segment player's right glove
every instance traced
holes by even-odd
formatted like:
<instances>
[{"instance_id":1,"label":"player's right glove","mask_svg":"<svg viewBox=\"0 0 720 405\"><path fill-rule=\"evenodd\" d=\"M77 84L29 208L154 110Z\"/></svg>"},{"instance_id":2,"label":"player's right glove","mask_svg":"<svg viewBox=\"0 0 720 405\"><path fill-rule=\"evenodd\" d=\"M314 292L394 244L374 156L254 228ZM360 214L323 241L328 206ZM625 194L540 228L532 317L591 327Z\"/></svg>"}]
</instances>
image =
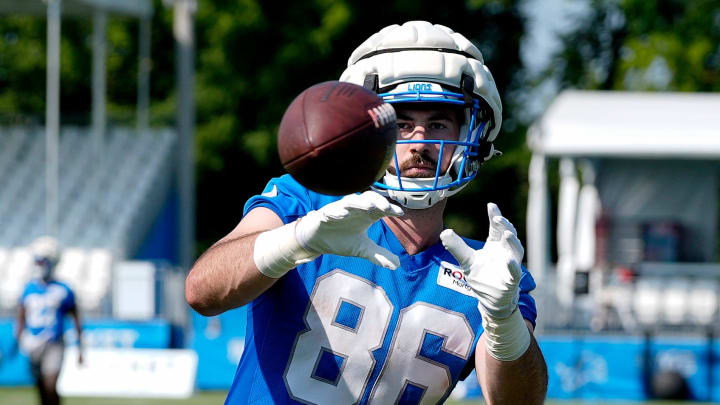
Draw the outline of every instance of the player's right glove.
<instances>
[{"instance_id":1,"label":"player's right glove","mask_svg":"<svg viewBox=\"0 0 720 405\"><path fill-rule=\"evenodd\" d=\"M482 249L474 250L450 229L443 231L440 236L444 246L457 260L463 270L468 283L478 298L478 306L482 316L487 351L495 358L504 361L512 361L524 354L531 342L529 331L518 308L519 292L519 283L522 275L521 262L524 252L513 225L503 217L495 204L488 203L488 214L490 226L488 239Z\"/></svg>"},{"instance_id":2,"label":"player's right glove","mask_svg":"<svg viewBox=\"0 0 720 405\"><path fill-rule=\"evenodd\" d=\"M253 254L255 263L260 272L271 278L278 278L297 265L310 261L322 254L331 254L364 258L378 265L395 270L400 264L397 256L369 239L366 232L373 223L385 216L400 216L404 214L401 208L391 203L384 197L373 191L367 191L361 194L354 194L346 196L317 210L311 211L299 220L272 230L259 234L256 240Z\"/></svg>"}]
</instances>

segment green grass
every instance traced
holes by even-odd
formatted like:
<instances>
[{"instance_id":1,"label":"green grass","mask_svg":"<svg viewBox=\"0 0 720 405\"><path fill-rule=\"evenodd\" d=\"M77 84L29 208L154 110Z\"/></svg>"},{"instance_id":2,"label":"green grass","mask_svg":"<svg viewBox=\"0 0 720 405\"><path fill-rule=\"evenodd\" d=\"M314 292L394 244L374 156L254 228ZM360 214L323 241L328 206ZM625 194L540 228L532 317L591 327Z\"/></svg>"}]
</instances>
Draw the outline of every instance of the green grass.
<instances>
[{"instance_id":1,"label":"green grass","mask_svg":"<svg viewBox=\"0 0 720 405\"><path fill-rule=\"evenodd\" d=\"M226 391L217 391L211 392L203 391L195 394L192 398L183 400L161 399L111 398L81 398L75 397L63 398L62 405L204 405L223 404L226 395ZM11 388L0 388L0 405L30 405L39 403L35 391L28 387L15 387ZM646 402L624 402L614 401L610 402L590 401L585 402L579 401L547 401L545 405L624 405L629 404L638 405L642 404L663 405L681 405L685 404L702 405L698 402L664 402L660 401ZM448 401L447 405L477 405L484 404L484 401Z\"/></svg>"},{"instance_id":2,"label":"green grass","mask_svg":"<svg viewBox=\"0 0 720 405\"><path fill-rule=\"evenodd\" d=\"M204 391L197 393L189 399L180 400L172 399L155 399L133 398L87 398L73 397L63 398L62 405L202 405L223 404L227 391L212 392ZM36 393L32 388L26 387L20 388L0 388L0 404L5 405L25 405L40 404Z\"/></svg>"}]
</instances>

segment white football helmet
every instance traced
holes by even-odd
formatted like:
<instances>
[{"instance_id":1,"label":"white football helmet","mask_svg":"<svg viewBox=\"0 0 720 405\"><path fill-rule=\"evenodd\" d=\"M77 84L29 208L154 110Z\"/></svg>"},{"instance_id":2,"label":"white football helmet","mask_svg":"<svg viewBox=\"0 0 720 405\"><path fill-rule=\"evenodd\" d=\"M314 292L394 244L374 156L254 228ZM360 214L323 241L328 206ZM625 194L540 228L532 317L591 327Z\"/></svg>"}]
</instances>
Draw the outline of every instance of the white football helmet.
<instances>
[{"instance_id":1,"label":"white football helmet","mask_svg":"<svg viewBox=\"0 0 720 405\"><path fill-rule=\"evenodd\" d=\"M398 140L397 143L440 143L441 157L443 148L447 145L456 145L449 168L444 174L438 169L432 178L408 178L394 175L387 171L383 178L372 186L374 190L411 209L424 209L432 206L441 200L457 193L475 177L481 164L500 152L495 150L492 143L498 135L502 120L502 106L494 80L478 48L463 36L447 27L423 21L412 21L401 25L391 25L374 34L356 49L349 58L347 69L342 74L339 80L361 85L374 91L388 103L443 103L465 107L465 120L458 141L408 140ZM400 173L397 154L395 158L396 173Z\"/></svg>"},{"instance_id":2,"label":"white football helmet","mask_svg":"<svg viewBox=\"0 0 720 405\"><path fill-rule=\"evenodd\" d=\"M49 279L52 275L54 269L60 260L61 251L59 243L55 238L48 236L42 236L37 239L31 244L30 249L36 265L39 269L41 278L45 279Z\"/></svg>"}]
</instances>

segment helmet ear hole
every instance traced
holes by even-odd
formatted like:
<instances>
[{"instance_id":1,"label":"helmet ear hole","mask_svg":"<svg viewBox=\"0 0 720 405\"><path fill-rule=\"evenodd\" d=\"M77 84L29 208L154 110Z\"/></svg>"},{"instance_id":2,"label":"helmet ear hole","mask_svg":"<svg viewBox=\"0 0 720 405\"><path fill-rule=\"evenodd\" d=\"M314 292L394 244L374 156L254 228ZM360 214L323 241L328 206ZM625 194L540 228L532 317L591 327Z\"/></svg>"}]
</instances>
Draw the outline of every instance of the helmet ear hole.
<instances>
[{"instance_id":1,"label":"helmet ear hole","mask_svg":"<svg viewBox=\"0 0 720 405\"><path fill-rule=\"evenodd\" d=\"M465 104L468 106L473 106L474 79L470 75L463 73L461 77L461 88L464 99Z\"/></svg>"},{"instance_id":2,"label":"helmet ear hole","mask_svg":"<svg viewBox=\"0 0 720 405\"><path fill-rule=\"evenodd\" d=\"M483 131L485 132L483 139L487 139L492 130L495 126L495 122L492 110L486 102L482 99L480 99L480 107L477 113L476 122L480 123L483 122L487 122L487 129Z\"/></svg>"},{"instance_id":3,"label":"helmet ear hole","mask_svg":"<svg viewBox=\"0 0 720 405\"><path fill-rule=\"evenodd\" d=\"M363 83L363 87L367 89L376 93L378 93L379 85L379 79L377 74L370 74L366 75Z\"/></svg>"}]
</instances>

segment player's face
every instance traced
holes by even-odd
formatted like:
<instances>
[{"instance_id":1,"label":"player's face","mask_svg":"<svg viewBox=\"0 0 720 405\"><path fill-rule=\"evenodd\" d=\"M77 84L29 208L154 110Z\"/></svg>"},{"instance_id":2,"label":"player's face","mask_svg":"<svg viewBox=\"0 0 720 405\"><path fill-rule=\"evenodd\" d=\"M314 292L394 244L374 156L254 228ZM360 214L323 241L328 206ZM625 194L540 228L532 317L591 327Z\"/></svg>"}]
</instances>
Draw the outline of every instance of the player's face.
<instances>
[{"instance_id":1,"label":"player's face","mask_svg":"<svg viewBox=\"0 0 720 405\"><path fill-rule=\"evenodd\" d=\"M40 276L43 280L48 281L52 278L53 270L53 266L52 262L48 259L43 257L35 257L35 263L38 267L40 271Z\"/></svg>"},{"instance_id":2,"label":"player's face","mask_svg":"<svg viewBox=\"0 0 720 405\"><path fill-rule=\"evenodd\" d=\"M398 140L446 140L457 141L461 124L457 110L451 108L443 107L434 109L420 108L409 105L395 104L398 128ZM441 173L445 173L449 165L455 145L445 145L442 157L439 157L440 144L418 143L409 143L407 144L397 144L396 149L400 171L400 176L414 178L426 178L435 176L438 161L440 161ZM390 173L396 175L395 165L392 161L389 168Z\"/></svg>"}]
</instances>

